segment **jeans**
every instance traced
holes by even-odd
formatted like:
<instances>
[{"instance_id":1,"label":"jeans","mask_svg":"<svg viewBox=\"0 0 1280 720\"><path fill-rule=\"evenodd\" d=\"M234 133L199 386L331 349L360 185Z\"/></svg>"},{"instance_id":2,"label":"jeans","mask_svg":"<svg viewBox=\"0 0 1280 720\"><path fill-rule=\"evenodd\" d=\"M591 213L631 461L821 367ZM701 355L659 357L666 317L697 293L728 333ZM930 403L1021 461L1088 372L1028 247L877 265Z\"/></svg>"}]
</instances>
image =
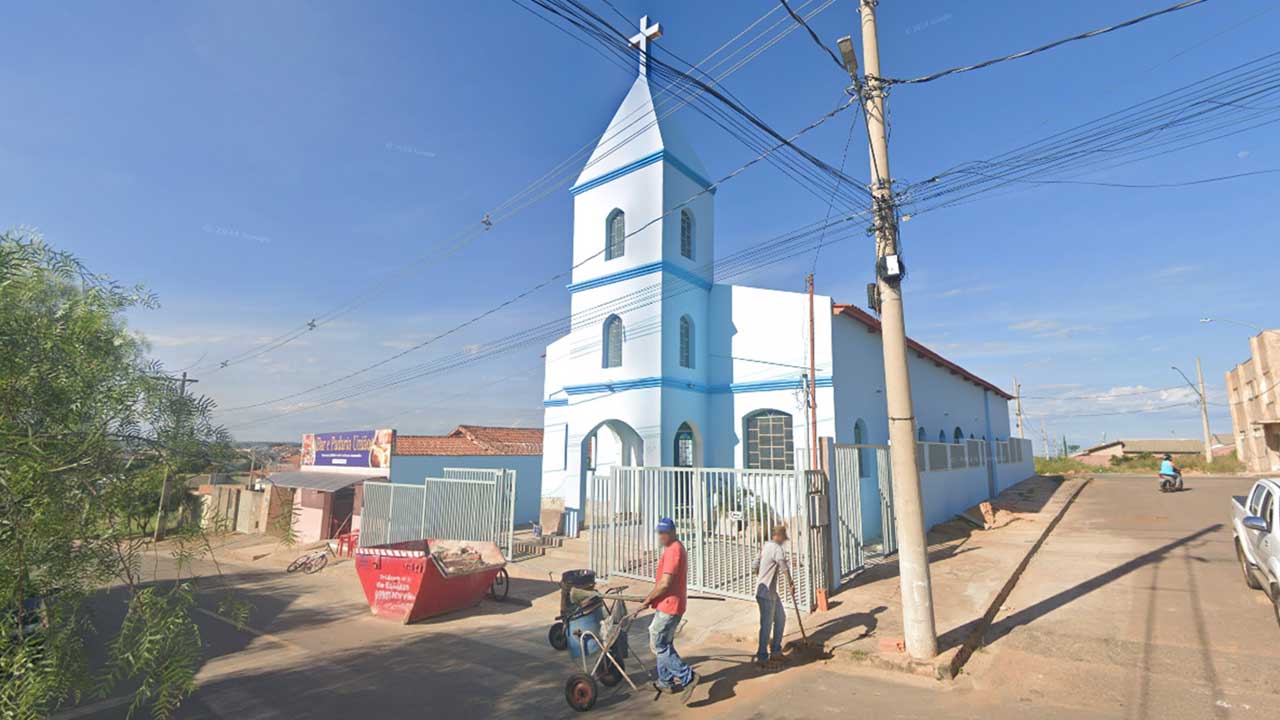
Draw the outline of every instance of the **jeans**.
<instances>
[{"instance_id":1,"label":"jeans","mask_svg":"<svg viewBox=\"0 0 1280 720\"><path fill-rule=\"evenodd\" d=\"M782 641L786 620L785 610L780 597L776 591L762 587L756 597L760 613L760 623L758 649L755 657L762 662L768 659L771 654L777 655L782 653ZM772 633L772 643L769 642Z\"/></svg>"},{"instance_id":2,"label":"jeans","mask_svg":"<svg viewBox=\"0 0 1280 720\"><path fill-rule=\"evenodd\" d=\"M668 688L687 685L692 676L692 670L681 658L673 646L674 635L682 617L680 614L672 615L657 610L649 627L651 651L655 654L659 685Z\"/></svg>"}]
</instances>

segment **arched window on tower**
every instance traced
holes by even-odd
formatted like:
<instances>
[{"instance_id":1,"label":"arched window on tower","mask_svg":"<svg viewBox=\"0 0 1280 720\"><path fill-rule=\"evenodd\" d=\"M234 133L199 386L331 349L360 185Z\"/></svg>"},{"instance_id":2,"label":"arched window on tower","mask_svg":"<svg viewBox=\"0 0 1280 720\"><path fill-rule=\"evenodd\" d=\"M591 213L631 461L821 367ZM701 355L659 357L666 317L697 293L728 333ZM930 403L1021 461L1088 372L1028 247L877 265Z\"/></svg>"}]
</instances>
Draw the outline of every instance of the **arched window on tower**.
<instances>
[{"instance_id":1,"label":"arched window on tower","mask_svg":"<svg viewBox=\"0 0 1280 720\"><path fill-rule=\"evenodd\" d=\"M680 237L680 251L682 256L692 260L694 257L694 220L692 212L684 208L681 212Z\"/></svg>"},{"instance_id":2,"label":"arched window on tower","mask_svg":"<svg viewBox=\"0 0 1280 720\"><path fill-rule=\"evenodd\" d=\"M603 328L603 350L602 367L607 368L622 367L623 325L621 319L616 315L611 315L605 322Z\"/></svg>"},{"instance_id":3,"label":"arched window on tower","mask_svg":"<svg viewBox=\"0 0 1280 720\"><path fill-rule=\"evenodd\" d=\"M688 368L694 368L694 329L693 322L689 316L685 315L680 318L679 327L679 363L681 367Z\"/></svg>"},{"instance_id":4,"label":"arched window on tower","mask_svg":"<svg viewBox=\"0 0 1280 720\"><path fill-rule=\"evenodd\" d=\"M674 451L673 458L676 467L694 467L695 459L695 437L692 429L687 422L683 422L677 430L674 440Z\"/></svg>"},{"instance_id":5,"label":"arched window on tower","mask_svg":"<svg viewBox=\"0 0 1280 720\"><path fill-rule=\"evenodd\" d=\"M606 238L605 259L609 260L621 257L625 254L625 213L619 209L615 209L607 215L606 226Z\"/></svg>"}]
</instances>

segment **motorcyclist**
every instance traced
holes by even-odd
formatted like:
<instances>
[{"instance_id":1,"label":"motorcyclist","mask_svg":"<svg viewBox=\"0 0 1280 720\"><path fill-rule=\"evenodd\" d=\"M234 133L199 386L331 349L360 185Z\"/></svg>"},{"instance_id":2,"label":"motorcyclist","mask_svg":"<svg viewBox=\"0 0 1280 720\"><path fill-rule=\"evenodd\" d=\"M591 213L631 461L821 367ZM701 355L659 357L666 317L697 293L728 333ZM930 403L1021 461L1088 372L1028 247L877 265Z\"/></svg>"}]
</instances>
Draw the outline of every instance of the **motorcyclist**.
<instances>
[{"instance_id":1,"label":"motorcyclist","mask_svg":"<svg viewBox=\"0 0 1280 720\"><path fill-rule=\"evenodd\" d=\"M1181 471L1173 462L1170 453L1165 453L1162 458L1159 473L1162 480L1166 479L1175 485L1178 489L1182 489Z\"/></svg>"}]
</instances>

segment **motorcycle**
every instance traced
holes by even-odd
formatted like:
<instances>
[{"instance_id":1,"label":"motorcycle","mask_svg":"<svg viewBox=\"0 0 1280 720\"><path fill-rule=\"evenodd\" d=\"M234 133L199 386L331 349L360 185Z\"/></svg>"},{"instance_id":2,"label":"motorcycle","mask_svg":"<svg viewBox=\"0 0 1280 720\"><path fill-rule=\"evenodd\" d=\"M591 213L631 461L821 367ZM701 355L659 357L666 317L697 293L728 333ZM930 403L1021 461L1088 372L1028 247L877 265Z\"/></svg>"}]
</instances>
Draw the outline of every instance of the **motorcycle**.
<instances>
[{"instance_id":1,"label":"motorcycle","mask_svg":"<svg viewBox=\"0 0 1280 720\"><path fill-rule=\"evenodd\" d=\"M1181 472L1173 476L1160 475L1160 492L1175 492L1183 490L1183 484Z\"/></svg>"}]
</instances>

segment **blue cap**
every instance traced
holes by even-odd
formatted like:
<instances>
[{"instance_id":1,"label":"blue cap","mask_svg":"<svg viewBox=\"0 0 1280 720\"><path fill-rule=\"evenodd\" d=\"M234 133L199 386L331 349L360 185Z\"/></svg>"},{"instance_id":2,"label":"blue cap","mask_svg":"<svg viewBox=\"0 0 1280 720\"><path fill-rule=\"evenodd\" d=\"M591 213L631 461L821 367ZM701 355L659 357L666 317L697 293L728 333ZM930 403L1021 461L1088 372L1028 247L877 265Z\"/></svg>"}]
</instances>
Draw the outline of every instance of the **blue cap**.
<instances>
[{"instance_id":1,"label":"blue cap","mask_svg":"<svg viewBox=\"0 0 1280 720\"><path fill-rule=\"evenodd\" d=\"M663 517L657 522L656 529L657 532L673 532L676 530L676 526L673 520L667 517Z\"/></svg>"}]
</instances>

